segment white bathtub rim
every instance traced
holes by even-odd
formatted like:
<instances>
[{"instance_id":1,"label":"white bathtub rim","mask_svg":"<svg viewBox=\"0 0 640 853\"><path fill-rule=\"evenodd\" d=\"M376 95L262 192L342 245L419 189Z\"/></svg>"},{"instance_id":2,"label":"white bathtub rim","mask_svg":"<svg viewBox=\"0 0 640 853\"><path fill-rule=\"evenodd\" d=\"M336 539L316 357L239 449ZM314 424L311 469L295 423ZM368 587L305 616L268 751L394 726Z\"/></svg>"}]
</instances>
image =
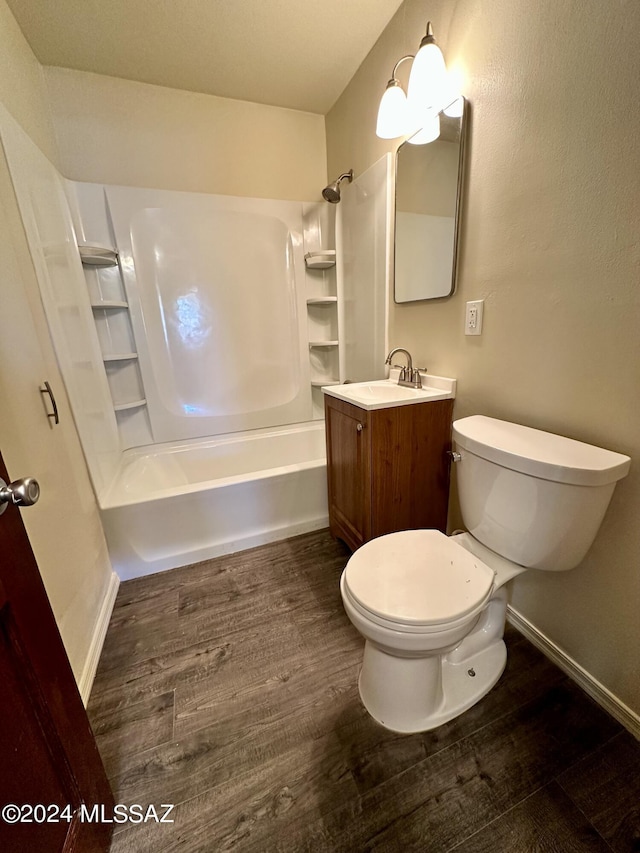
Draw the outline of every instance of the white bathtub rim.
<instances>
[{"instance_id":1,"label":"white bathtub rim","mask_svg":"<svg viewBox=\"0 0 640 853\"><path fill-rule=\"evenodd\" d=\"M140 494L129 494L122 491L121 480L126 470L133 461L140 458L205 449L231 444L270 438L274 436L291 435L302 432L324 431L324 420L316 420L278 427L228 434L202 439L195 439L142 446L124 451L117 471L112 482L103 495L97 495L100 509L109 510L136 505L209 490L244 484L250 481L287 476L293 473L305 471L326 466L326 454L310 460L224 477L216 478L159 489Z\"/></svg>"},{"instance_id":2,"label":"white bathtub rim","mask_svg":"<svg viewBox=\"0 0 640 853\"><path fill-rule=\"evenodd\" d=\"M318 459L310 462L293 464L244 474L209 480L162 489L157 489L142 495L118 495L116 488L115 495L109 494L108 498L100 503L100 508L105 511L144 504L190 494L215 490L226 487L243 486L250 482L266 479L275 479L288 476L292 474L326 466L326 459Z\"/></svg>"},{"instance_id":3,"label":"white bathtub rim","mask_svg":"<svg viewBox=\"0 0 640 853\"><path fill-rule=\"evenodd\" d=\"M221 434L196 438L181 439L168 442L160 442L129 448L121 453L126 465L128 460L138 457L142 457L156 454L161 455L168 452L180 452L195 449L243 442L280 435L286 435L307 432L323 431L325 426L324 419L309 420L281 425Z\"/></svg>"}]
</instances>

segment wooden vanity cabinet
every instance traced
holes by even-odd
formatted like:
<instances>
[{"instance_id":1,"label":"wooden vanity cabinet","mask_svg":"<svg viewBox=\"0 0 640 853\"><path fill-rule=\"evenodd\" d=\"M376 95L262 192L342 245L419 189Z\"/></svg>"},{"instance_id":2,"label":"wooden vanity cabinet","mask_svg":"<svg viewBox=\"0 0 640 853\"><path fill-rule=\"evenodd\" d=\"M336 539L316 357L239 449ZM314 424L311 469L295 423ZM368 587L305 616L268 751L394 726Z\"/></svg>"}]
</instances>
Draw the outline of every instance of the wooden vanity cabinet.
<instances>
[{"instance_id":1,"label":"wooden vanity cabinet","mask_svg":"<svg viewBox=\"0 0 640 853\"><path fill-rule=\"evenodd\" d=\"M368 411L325 394L328 490L330 530L333 537L341 539L353 550L374 537L399 530L417 528L436 528L444 532L446 527L449 487L449 458L453 405L452 399L391 407Z\"/></svg>"}]
</instances>

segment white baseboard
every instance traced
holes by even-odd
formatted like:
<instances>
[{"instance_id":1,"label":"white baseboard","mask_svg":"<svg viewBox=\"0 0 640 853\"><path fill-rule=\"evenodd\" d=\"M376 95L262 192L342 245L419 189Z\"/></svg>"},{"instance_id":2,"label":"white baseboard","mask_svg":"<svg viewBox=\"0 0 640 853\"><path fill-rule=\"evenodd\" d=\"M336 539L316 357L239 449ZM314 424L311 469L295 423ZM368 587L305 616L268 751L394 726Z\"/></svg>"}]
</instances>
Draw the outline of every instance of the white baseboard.
<instances>
[{"instance_id":1,"label":"white baseboard","mask_svg":"<svg viewBox=\"0 0 640 853\"><path fill-rule=\"evenodd\" d=\"M637 738L640 739L640 716L631 709L560 648L510 605L508 605L507 621L528 639L535 646L583 689L587 694Z\"/></svg>"},{"instance_id":2,"label":"white baseboard","mask_svg":"<svg viewBox=\"0 0 640 853\"><path fill-rule=\"evenodd\" d=\"M78 688L84 705L87 705L110 620L120 583L119 577L113 571L109 583L94 630L85 665L78 683Z\"/></svg>"}]
</instances>

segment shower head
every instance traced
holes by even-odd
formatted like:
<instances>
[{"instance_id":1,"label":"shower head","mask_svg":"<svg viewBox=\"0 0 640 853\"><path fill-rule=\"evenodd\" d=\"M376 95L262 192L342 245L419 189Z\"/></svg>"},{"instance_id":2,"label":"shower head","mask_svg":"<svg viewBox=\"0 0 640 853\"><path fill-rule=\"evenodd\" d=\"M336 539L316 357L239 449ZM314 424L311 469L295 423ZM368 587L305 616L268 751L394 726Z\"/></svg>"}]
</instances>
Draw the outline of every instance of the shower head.
<instances>
[{"instance_id":1,"label":"shower head","mask_svg":"<svg viewBox=\"0 0 640 853\"><path fill-rule=\"evenodd\" d=\"M340 182L345 179L347 179L349 183L353 180L353 169L350 169L349 171L340 175L337 179L322 190L322 196L327 201L334 204L340 202Z\"/></svg>"}]
</instances>

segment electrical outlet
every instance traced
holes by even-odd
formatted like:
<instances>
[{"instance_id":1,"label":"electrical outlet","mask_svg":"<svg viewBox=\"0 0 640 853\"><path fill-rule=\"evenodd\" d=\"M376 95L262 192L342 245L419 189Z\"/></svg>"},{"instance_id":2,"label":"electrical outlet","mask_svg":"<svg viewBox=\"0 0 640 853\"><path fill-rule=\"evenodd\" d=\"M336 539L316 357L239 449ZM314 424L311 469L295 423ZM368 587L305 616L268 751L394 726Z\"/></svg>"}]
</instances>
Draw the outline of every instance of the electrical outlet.
<instances>
[{"instance_id":1,"label":"electrical outlet","mask_svg":"<svg viewBox=\"0 0 640 853\"><path fill-rule=\"evenodd\" d=\"M465 322L465 335L482 335L483 312L484 300L477 300L475 301L470 301L466 303Z\"/></svg>"}]
</instances>

